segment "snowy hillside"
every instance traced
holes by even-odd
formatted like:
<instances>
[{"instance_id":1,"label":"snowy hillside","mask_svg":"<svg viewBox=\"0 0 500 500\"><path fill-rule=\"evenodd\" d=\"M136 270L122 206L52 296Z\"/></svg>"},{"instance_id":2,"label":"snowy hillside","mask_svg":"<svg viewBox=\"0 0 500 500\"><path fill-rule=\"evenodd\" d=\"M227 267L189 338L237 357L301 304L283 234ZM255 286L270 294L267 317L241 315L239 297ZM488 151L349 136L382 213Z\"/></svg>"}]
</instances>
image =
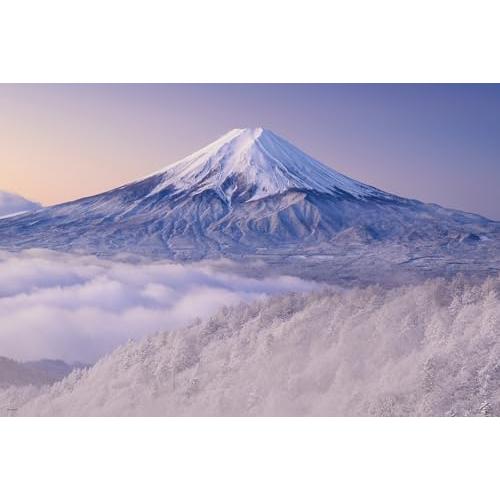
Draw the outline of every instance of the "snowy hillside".
<instances>
[{"instance_id":1,"label":"snowy hillside","mask_svg":"<svg viewBox=\"0 0 500 500\"><path fill-rule=\"evenodd\" d=\"M64 251L75 251L107 256L129 253L160 259L192 260L225 256L235 259L251 256L267 259L301 255L310 257L357 254L389 253L398 245L407 249L402 252L409 260L444 254L444 259L453 262L460 261L462 255L469 255L465 264L477 266L481 261L486 269L491 268L490 255L497 255L500 244L500 224L478 216L394 196L349 178L315 160L272 132L259 128L233 130L205 148L145 178L105 193L41 210L35 213L0 221L0 247L10 250L40 247Z\"/></svg>"},{"instance_id":2,"label":"snowy hillside","mask_svg":"<svg viewBox=\"0 0 500 500\"><path fill-rule=\"evenodd\" d=\"M18 195L10 193L4 191L0 191L0 217L10 216L16 214L32 211L41 208L40 204L30 201Z\"/></svg>"},{"instance_id":3,"label":"snowy hillside","mask_svg":"<svg viewBox=\"0 0 500 500\"><path fill-rule=\"evenodd\" d=\"M19 415L494 415L500 415L500 382L498 333L500 329L500 280L491 278L477 285L456 277L452 282L437 278L418 285L387 289L376 286L286 296L223 310L210 320L123 346L88 370L76 372L49 388L11 388L0 393L0 408L15 408Z\"/></svg>"}]
</instances>

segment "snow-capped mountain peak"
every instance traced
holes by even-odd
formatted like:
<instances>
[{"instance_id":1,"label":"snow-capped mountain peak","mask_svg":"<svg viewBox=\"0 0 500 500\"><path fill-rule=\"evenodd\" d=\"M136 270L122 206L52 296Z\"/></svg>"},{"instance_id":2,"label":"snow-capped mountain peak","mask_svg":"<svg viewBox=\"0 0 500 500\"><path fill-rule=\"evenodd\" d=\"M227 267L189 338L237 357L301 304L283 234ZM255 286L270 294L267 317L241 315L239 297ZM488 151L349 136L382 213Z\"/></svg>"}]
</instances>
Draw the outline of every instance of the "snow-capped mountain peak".
<instances>
[{"instance_id":1,"label":"snow-capped mountain peak","mask_svg":"<svg viewBox=\"0 0 500 500\"><path fill-rule=\"evenodd\" d=\"M269 130L260 127L254 128L233 129L212 143L185 158L158 171L152 176L161 176L162 179L149 194L153 195L168 187L173 187L177 190L191 189L197 192L212 188L225 198L230 198L235 191L251 193L250 201L294 189L314 190L318 192L332 194L339 190L346 192L355 197L362 197L373 193L377 190L347 177L322 164Z\"/></svg>"}]
</instances>

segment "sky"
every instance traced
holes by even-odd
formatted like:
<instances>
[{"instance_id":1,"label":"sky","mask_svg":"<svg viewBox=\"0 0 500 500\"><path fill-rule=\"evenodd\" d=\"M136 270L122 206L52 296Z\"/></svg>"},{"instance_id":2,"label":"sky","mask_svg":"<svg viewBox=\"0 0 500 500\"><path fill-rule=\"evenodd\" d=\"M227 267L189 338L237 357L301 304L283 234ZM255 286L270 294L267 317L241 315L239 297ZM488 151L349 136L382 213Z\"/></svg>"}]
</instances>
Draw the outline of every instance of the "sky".
<instances>
[{"instance_id":1,"label":"sky","mask_svg":"<svg viewBox=\"0 0 500 500\"><path fill-rule=\"evenodd\" d=\"M323 163L351 177L395 194L477 213L500 221L500 85L448 85L250 84L52 84L35 85L0 84L0 190L11 191L47 205L98 193L145 176L203 147L231 129L262 126L275 132Z\"/></svg>"}]
</instances>

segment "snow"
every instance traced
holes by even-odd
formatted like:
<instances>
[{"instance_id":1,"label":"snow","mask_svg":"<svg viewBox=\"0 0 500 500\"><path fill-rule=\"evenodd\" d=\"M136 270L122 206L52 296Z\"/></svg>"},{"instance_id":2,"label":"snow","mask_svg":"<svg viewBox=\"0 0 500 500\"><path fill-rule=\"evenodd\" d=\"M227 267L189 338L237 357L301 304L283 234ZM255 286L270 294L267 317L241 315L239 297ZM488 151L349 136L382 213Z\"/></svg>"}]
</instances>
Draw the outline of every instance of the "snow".
<instances>
[{"instance_id":1,"label":"snow","mask_svg":"<svg viewBox=\"0 0 500 500\"><path fill-rule=\"evenodd\" d=\"M477 284L458 277L452 280L434 279L422 283L386 289L376 286L287 295L224 309L209 320L126 344L87 370L74 371L62 381L40 389L11 388L0 393L0 408L15 408L19 415L388 415L479 415L500 415L500 382L498 333L500 329L500 280L491 278Z\"/></svg>"},{"instance_id":2,"label":"snow","mask_svg":"<svg viewBox=\"0 0 500 500\"><path fill-rule=\"evenodd\" d=\"M246 128L232 130L207 146L183 159L154 173L153 176L161 175L164 179L149 195L156 194L172 184L179 190L190 189L195 185L199 190L213 189L230 199L231 194L224 191L224 184L232 175L242 175L243 184L255 187L255 193L250 200L254 200L286 191L293 188L314 190L323 193L334 193L336 189L340 189L356 197L361 197L377 193L375 189L346 177L315 160L272 132L262 128Z\"/></svg>"},{"instance_id":3,"label":"snow","mask_svg":"<svg viewBox=\"0 0 500 500\"><path fill-rule=\"evenodd\" d=\"M39 209L42 205L28 200L19 195L3 191L0 191L0 219L17 215L27 212Z\"/></svg>"}]
</instances>

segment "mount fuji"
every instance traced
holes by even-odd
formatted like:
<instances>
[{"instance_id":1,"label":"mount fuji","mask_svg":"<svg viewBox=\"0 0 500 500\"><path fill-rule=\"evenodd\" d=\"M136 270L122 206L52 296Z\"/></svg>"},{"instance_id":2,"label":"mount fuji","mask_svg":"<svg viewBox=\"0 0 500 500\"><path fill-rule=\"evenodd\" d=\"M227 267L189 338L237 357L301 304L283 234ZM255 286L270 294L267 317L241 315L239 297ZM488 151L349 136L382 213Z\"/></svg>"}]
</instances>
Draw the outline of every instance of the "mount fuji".
<instances>
[{"instance_id":1,"label":"mount fuji","mask_svg":"<svg viewBox=\"0 0 500 500\"><path fill-rule=\"evenodd\" d=\"M466 263L486 262L487 269L492 266L488 256L499 255L500 224L480 216L396 196L352 179L320 163L271 131L261 128L233 129L211 144L183 159L146 177L107 192L0 221L0 247L11 250L40 247L57 250L86 252L107 256L128 253L150 257L189 260L224 256L234 258L253 256L275 259L304 256L336 256L344 261L349 256L353 262L361 256L384 251L384 261L413 262L434 262L438 256L445 256L448 263L456 263L459 257Z\"/></svg>"}]
</instances>

